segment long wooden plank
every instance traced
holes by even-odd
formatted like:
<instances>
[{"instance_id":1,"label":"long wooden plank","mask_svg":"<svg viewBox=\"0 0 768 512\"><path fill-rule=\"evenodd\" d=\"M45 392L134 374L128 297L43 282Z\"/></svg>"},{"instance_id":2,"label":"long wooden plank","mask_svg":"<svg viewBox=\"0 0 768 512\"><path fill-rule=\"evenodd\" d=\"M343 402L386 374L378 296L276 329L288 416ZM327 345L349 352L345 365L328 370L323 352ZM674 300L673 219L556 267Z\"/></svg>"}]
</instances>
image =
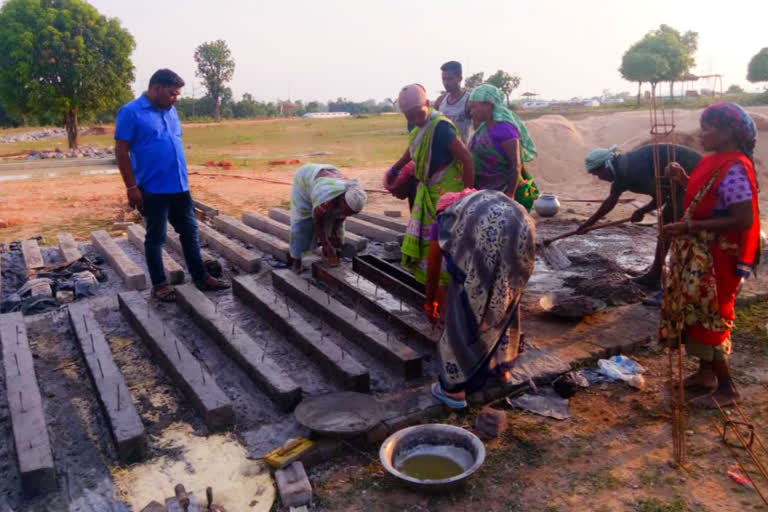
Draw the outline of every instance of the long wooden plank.
<instances>
[{"instance_id":1,"label":"long wooden plank","mask_svg":"<svg viewBox=\"0 0 768 512\"><path fill-rule=\"evenodd\" d=\"M229 216L223 215L219 215L213 218L213 223L215 228L242 241L254 246L262 252L270 255L282 262L287 264L290 260L290 253L288 244L282 240L269 234L256 230L240 221Z\"/></svg>"},{"instance_id":2,"label":"long wooden plank","mask_svg":"<svg viewBox=\"0 0 768 512\"><path fill-rule=\"evenodd\" d=\"M367 247L368 240L353 233L346 231L344 240L345 250L349 249L351 251L355 253L362 251ZM280 208L275 207L269 209L268 212L269 217L276 221L281 222L290 226L290 211Z\"/></svg>"},{"instance_id":3,"label":"long wooden plank","mask_svg":"<svg viewBox=\"0 0 768 512\"><path fill-rule=\"evenodd\" d=\"M261 266L262 254L255 251L244 248L236 242L229 239L222 234L202 223L198 223L198 231L201 238L209 245L245 272L258 272Z\"/></svg>"},{"instance_id":4,"label":"long wooden plank","mask_svg":"<svg viewBox=\"0 0 768 512\"><path fill-rule=\"evenodd\" d=\"M59 245L59 249L66 263L71 263L80 260L82 255L71 233L57 233L57 240Z\"/></svg>"},{"instance_id":5,"label":"long wooden plank","mask_svg":"<svg viewBox=\"0 0 768 512\"><path fill-rule=\"evenodd\" d=\"M270 397L274 401L285 410L290 411L297 405L301 398L301 388L279 366L266 352L267 348L265 343L258 343L232 321L218 314L213 303L200 291L192 285L187 284L176 287L177 301L184 309L188 311L197 324L212 338L248 373L249 377L262 387Z\"/></svg>"},{"instance_id":6,"label":"long wooden plank","mask_svg":"<svg viewBox=\"0 0 768 512\"><path fill-rule=\"evenodd\" d=\"M85 303L71 303L68 308L69 318L77 340L81 355L85 361L89 376L94 387L111 432L120 460L124 462L134 462L142 459L146 453L147 445L146 432L132 399L130 391L121 372L114 361L110 347L90 307Z\"/></svg>"},{"instance_id":7,"label":"long wooden plank","mask_svg":"<svg viewBox=\"0 0 768 512\"><path fill-rule=\"evenodd\" d=\"M23 257L28 273L30 273L45 266L44 262L38 243L36 239L22 240L21 246Z\"/></svg>"},{"instance_id":8,"label":"long wooden plank","mask_svg":"<svg viewBox=\"0 0 768 512\"><path fill-rule=\"evenodd\" d=\"M180 240L180 236L169 225L166 235L166 242L178 255L184 256L183 248ZM200 253L204 264L209 264L217 261L216 257L204 248L200 247Z\"/></svg>"},{"instance_id":9,"label":"long wooden plank","mask_svg":"<svg viewBox=\"0 0 768 512\"><path fill-rule=\"evenodd\" d=\"M402 242L404 234L400 232L360 219L355 214L346 218L345 223L345 229L361 236L384 243L393 242Z\"/></svg>"},{"instance_id":10,"label":"long wooden plank","mask_svg":"<svg viewBox=\"0 0 768 512\"><path fill-rule=\"evenodd\" d=\"M334 327L345 335L348 339L403 373L406 378L416 378L422 375L422 357L409 347L342 304L320 289L312 285L307 286L307 282L288 269L272 271L273 284L276 288L289 295L315 314L322 317L329 322L333 322Z\"/></svg>"},{"instance_id":11,"label":"long wooden plank","mask_svg":"<svg viewBox=\"0 0 768 512\"><path fill-rule=\"evenodd\" d=\"M429 345L434 345L439 340L440 332L426 318L421 309L413 307L401 298L396 297L376 284L362 277L358 274L344 267L331 267L320 262L315 262L312 267L314 277L324 282L344 294L353 298L357 303L361 303L378 315L391 318L394 324L416 339Z\"/></svg>"},{"instance_id":12,"label":"long wooden plank","mask_svg":"<svg viewBox=\"0 0 768 512\"><path fill-rule=\"evenodd\" d=\"M0 314L0 343L2 343L3 363L5 374L9 408L16 451L23 489L28 494L42 494L55 490L57 485L53 459L40 392L35 372L32 353L29 346L25 322L21 313Z\"/></svg>"},{"instance_id":13,"label":"long wooden plank","mask_svg":"<svg viewBox=\"0 0 768 512\"><path fill-rule=\"evenodd\" d=\"M163 266L169 283L173 285L183 283L185 278L184 270L163 248L162 253ZM133 224L127 227L128 237L129 241L144 255L145 247L144 247L146 232L143 226L137 224Z\"/></svg>"},{"instance_id":14,"label":"long wooden plank","mask_svg":"<svg viewBox=\"0 0 768 512\"><path fill-rule=\"evenodd\" d=\"M326 372L330 377L341 380L343 388L367 393L370 389L370 376L364 366L312 326L298 314L290 312L285 302L277 297L274 292L256 283L252 276L238 276L233 281L233 293L242 300L250 305L274 327L284 333L289 341L295 344Z\"/></svg>"},{"instance_id":15,"label":"long wooden plank","mask_svg":"<svg viewBox=\"0 0 768 512\"><path fill-rule=\"evenodd\" d=\"M384 215L368 212L364 210L355 215L356 218L381 226L403 234L405 233L407 229L408 221L404 219L394 218Z\"/></svg>"},{"instance_id":16,"label":"long wooden plank","mask_svg":"<svg viewBox=\"0 0 768 512\"><path fill-rule=\"evenodd\" d=\"M394 295L402 298L414 307L423 307L426 299L424 293L411 285L414 283L406 283L389 274L365 259L360 257L353 258L353 271L359 274L368 280L381 287L389 291Z\"/></svg>"},{"instance_id":17,"label":"long wooden plank","mask_svg":"<svg viewBox=\"0 0 768 512\"><path fill-rule=\"evenodd\" d=\"M172 379L182 390L210 429L217 430L226 428L234 424L235 416L231 401L221 389L200 360L194 357L185 345L179 342L176 337L157 315L151 315L148 303L137 291L118 293L118 302L123 315L150 348L157 361L166 371Z\"/></svg>"},{"instance_id":18,"label":"long wooden plank","mask_svg":"<svg viewBox=\"0 0 768 512\"><path fill-rule=\"evenodd\" d=\"M126 287L130 289L141 290L147 288L147 283L144 271L135 263L131 260L109 235L106 231L100 230L91 233L92 242L97 249L123 280Z\"/></svg>"},{"instance_id":19,"label":"long wooden plank","mask_svg":"<svg viewBox=\"0 0 768 512\"><path fill-rule=\"evenodd\" d=\"M279 222L267 216L254 212L242 212L242 220L244 224L253 228L274 236L286 242L290 242L290 226L281 222Z\"/></svg>"}]
</instances>

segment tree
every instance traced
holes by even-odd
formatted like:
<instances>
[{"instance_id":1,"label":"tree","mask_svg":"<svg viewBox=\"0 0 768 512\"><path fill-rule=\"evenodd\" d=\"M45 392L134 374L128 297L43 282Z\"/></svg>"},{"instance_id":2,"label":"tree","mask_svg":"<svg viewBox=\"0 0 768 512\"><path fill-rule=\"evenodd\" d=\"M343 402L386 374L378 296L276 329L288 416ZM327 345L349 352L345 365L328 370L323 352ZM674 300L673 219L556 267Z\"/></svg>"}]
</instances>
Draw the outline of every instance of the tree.
<instances>
[{"instance_id":1,"label":"tree","mask_svg":"<svg viewBox=\"0 0 768 512\"><path fill-rule=\"evenodd\" d=\"M231 53L225 41L217 40L218 41L202 43L196 50L194 56L197 66L196 76L202 79L207 91L207 95L214 101L214 119L218 121L221 117L221 98L226 88L225 83L231 81L235 67L235 63L231 56Z\"/></svg>"},{"instance_id":2,"label":"tree","mask_svg":"<svg viewBox=\"0 0 768 512\"><path fill-rule=\"evenodd\" d=\"M515 75L511 75L502 70L499 70L489 77L486 82L487 83L495 86L502 90L506 97L507 104L509 104L509 97L512 91L518 87L521 80L519 76Z\"/></svg>"},{"instance_id":3,"label":"tree","mask_svg":"<svg viewBox=\"0 0 768 512\"><path fill-rule=\"evenodd\" d=\"M120 24L117 19L105 17L84 0L8 0L0 10L0 97L11 114L18 116L35 115L53 115L63 123L66 129L70 149L78 146L78 120L118 106L119 102L130 94L130 85L135 77L130 57L135 45L133 38Z\"/></svg>"},{"instance_id":4,"label":"tree","mask_svg":"<svg viewBox=\"0 0 768 512\"><path fill-rule=\"evenodd\" d=\"M728 87L726 93L731 94L739 94L744 93L744 89L740 86L736 84L733 84Z\"/></svg>"},{"instance_id":5,"label":"tree","mask_svg":"<svg viewBox=\"0 0 768 512\"><path fill-rule=\"evenodd\" d=\"M479 72L471 75L465 79L465 88L471 91L484 82L484 72Z\"/></svg>"},{"instance_id":6,"label":"tree","mask_svg":"<svg viewBox=\"0 0 768 512\"><path fill-rule=\"evenodd\" d=\"M644 38L630 47L622 58L622 64L619 71L626 80L638 82L638 105L640 101L640 89L643 82L650 82L654 92L657 83L664 81L673 82L684 75L690 64L688 49L683 43L675 31L666 29L662 29L648 33Z\"/></svg>"},{"instance_id":7,"label":"tree","mask_svg":"<svg viewBox=\"0 0 768 512\"><path fill-rule=\"evenodd\" d=\"M681 73L676 77L670 78L670 96L674 97L674 82L680 79L685 75L690 73L690 71L695 65L695 54L698 49L698 43L699 33L692 31L688 31L682 34L677 30L663 23L658 30L652 34L659 36L664 35L669 36L669 42L673 39L678 43L682 44L685 49L685 54ZM676 64L671 64L672 69L675 69ZM673 60L677 58L676 55Z\"/></svg>"},{"instance_id":8,"label":"tree","mask_svg":"<svg viewBox=\"0 0 768 512\"><path fill-rule=\"evenodd\" d=\"M748 70L747 79L753 83L765 81L768 81L768 48L763 48L754 56L753 56L748 65Z\"/></svg>"}]
</instances>

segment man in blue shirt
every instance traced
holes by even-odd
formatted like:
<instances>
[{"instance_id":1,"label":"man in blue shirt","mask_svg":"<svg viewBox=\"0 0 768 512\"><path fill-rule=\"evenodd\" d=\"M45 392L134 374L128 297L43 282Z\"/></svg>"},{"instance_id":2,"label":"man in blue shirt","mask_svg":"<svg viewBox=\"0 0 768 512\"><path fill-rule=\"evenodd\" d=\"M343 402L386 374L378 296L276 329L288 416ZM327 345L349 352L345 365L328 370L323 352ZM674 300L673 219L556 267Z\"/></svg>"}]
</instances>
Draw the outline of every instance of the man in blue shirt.
<instances>
[{"instance_id":1,"label":"man in blue shirt","mask_svg":"<svg viewBox=\"0 0 768 512\"><path fill-rule=\"evenodd\" d=\"M184 84L183 80L171 70L161 69L154 73L150 80L148 90L138 98L123 106L117 116L115 132L115 152L119 168L126 186L129 203L144 216L146 225L145 255L153 287L151 296L167 302L176 300L175 291L167 282L162 260L162 251L166 236L166 228L169 221L179 235L187 267L197 287L203 290L216 290L228 288L230 284L208 274L202 261L194 209L188 185L187 169L182 138L182 128L174 105Z\"/></svg>"}]
</instances>

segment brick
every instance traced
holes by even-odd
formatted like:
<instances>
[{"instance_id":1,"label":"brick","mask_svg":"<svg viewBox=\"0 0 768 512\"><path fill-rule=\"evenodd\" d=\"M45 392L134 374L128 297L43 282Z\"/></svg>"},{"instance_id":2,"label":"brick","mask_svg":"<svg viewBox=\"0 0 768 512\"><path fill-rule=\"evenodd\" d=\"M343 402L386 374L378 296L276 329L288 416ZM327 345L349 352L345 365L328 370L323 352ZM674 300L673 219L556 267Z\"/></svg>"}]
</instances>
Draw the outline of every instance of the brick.
<instances>
[{"instance_id":1,"label":"brick","mask_svg":"<svg viewBox=\"0 0 768 512\"><path fill-rule=\"evenodd\" d=\"M108 343L88 304L81 302L69 305L68 310L70 322L78 342L78 347L86 365L90 379L96 391L101 408L106 418L121 462L134 462L142 459L146 453L147 442L145 429L136 410L128 387L121 372L115 363Z\"/></svg>"},{"instance_id":2,"label":"brick","mask_svg":"<svg viewBox=\"0 0 768 512\"><path fill-rule=\"evenodd\" d=\"M221 389L200 360L194 357L185 345L178 340L157 315L151 315L148 303L138 292L133 291L118 293L118 302L123 315L149 347L157 361L190 401L210 430L220 430L232 426L235 421L235 415L231 401Z\"/></svg>"},{"instance_id":3,"label":"brick","mask_svg":"<svg viewBox=\"0 0 768 512\"><path fill-rule=\"evenodd\" d=\"M290 262L290 253L288 244L284 241L274 236L255 229L234 218L223 215L219 215L213 218L213 223L215 228L223 232L257 248L263 253L271 255L281 262L286 263Z\"/></svg>"},{"instance_id":4,"label":"brick","mask_svg":"<svg viewBox=\"0 0 768 512\"><path fill-rule=\"evenodd\" d=\"M23 257L28 273L32 273L32 271L45 267L44 262L38 243L36 239L30 239L22 241L21 246Z\"/></svg>"},{"instance_id":5,"label":"brick","mask_svg":"<svg viewBox=\"0 0 768 512\"><path fill-rule=\"evenodd\" d=\"M128 289L142 290L147 287L147 281L144 271L135 263L131 260L109 235L106 231L100 230L91 233L92 242L97 249L105 259L119 275Z\"/></svg>"},{"instance_id":6,"label":"brick","mask_svg":"<svg viewBox=\"0 0 768 512\"><path fill-rule=\"evenodd\" d=\"M507 414L503 411L494 409L489 406L485 406L481 411L476 418L475 429L480 435L486 439L493 439L497 438L507 429L508 423Z\"/></svg>"},{"instance_id":7,"label":"brick","mask_svg":"<svg viewBox=\"0 0 768 512\"><path fill-rule=\"evenodd\" d=\"M408 221L398 218L396 219L389 216L362 211L355 215L358 219L387 228L396 232L403 234L406 232Z\"/></svg>"},{"instance_id":8,"label":"brick","mask_svg":"<svg viewBox=\"0 0 768 512\"><path fill-rule=\"evenodd\" d=\"M188 311L197 324L227 352L262 389L281 407L287 411L292 410L301 399L302 389L279 366L269 355L264 353L265 343L256 341L230 320L218 314L213 303L200 291L192 285L187 284L176 287L177 301L181 307Z\"/></svg>"},{"instance_id":9,"label":"brick","mask_svg":"<svg viewBox=\"0 0 768 512\"><path fill-rule=\"evenodd\" d=\"M358 252L363 251L367 246L368 240L348 231L345 233L344 246L344 251L355 254ZM276 221L281 222L290 226L290 211L280 208L269 208L268 213L269 217Z\"/></svg>"},{"instance_id":10,"label":"brick","mask_svg":"<svg viewBox=\"0 0 768 512\"><path fill-rule=\"evenodd\" d=\"M422 376L422 357L409 347L380 329L315 286L310 285L290 270L286 269L271 272L274 286L293 298L315 314L333 322L335 328L351 341L398 370L408 379Z\"/></svg>"},{"instance_id":11,"label":"brick","mask_svg":"<svg viewBox=\"0 0 768 512\"><path fill-rule=\"evenodd\" d=\"M207 244L220 253L226 258L245 272L254 273L260 271L262 254L258 252L244 248L236 242L204 224L198 223L198 229L199 235Z\"/></svg>"},{"instance_id":12,"label":"brick","mask_svg":"<svg viewBox=\"0 0 768 512\"><path fill-rule=\"evenodd\" d=\"M163 265L167 279L170 284L178 284L183 283L185 278L184 270L163 248L162 254ZM133 224L127 227L128 239L143 255L145 250L144 245L146 233L143 227L137 224Z\"/></svg>"},{"instance_id":13,"label":"brick","mask_svg":"<svg viewBox=\"0 0 768 512\"><path fill-rule=\"evenodd\" d=\"M32 353L29 346L25 322L21 313L0 314L0 342L2 346L3 363L5 374L5 384L8 397L8 404L17 458L23 490L27 494L43 494L55 490L57 486L52 452L43 409L41 396L35 372Z\"/></svg>"},{"instance_id":14,"label":"brick","mask_svg":"<svg viewBox=\"0 0 768 512\"><path fill-rule=\"evenodd\" d=\"M80 260L83 257L71 233L57 233L57 240L59 245L59 249L65 262L69 263Z\"/></svg>"},{"instance_id":15,"label":"brick","mask_svg":"<svg viewBox=\"0 0 768 512\"><path fill-rule=\"evenodd\" d=\"M297 312L290 313L283 298L276 297L274 292L256 283L252 276L240 276L233 279L233 294L251 306L275 328L285 334L286 338L309 356L327 374L333 379L341 381L342 388L367 393L370 389L370 376L365 367L328 338L322 336L320 332L303 319Z\"/></svg>"},{"instance_id":16,"label":"brick","mask_svg":"<svg viewBox=\"0 0 768 512\"><path fill-rule=\"evenodd\" d=\"M321 262L315 262L312 267L314 277L353 299L357 303L361 303L378 315L389 316L397 327L404 331L410 336L428 345L432 346L436 344L440 336L440 330L433 327L421 310L414 307L370 281L344 267L331 267Z\"/></svg>"},{"instance_id":17,"label":"brick","mask_svg":"<svg viewBox=\"0 0 768 512\"><path fill-rule=\"evenodd\" d=\"M289 507L297 507L309 504L312 499L312 488L305 471L303 464L297 460L285 468L275 471L275 477L282 504Z\"/></svg>"}]
</instances>

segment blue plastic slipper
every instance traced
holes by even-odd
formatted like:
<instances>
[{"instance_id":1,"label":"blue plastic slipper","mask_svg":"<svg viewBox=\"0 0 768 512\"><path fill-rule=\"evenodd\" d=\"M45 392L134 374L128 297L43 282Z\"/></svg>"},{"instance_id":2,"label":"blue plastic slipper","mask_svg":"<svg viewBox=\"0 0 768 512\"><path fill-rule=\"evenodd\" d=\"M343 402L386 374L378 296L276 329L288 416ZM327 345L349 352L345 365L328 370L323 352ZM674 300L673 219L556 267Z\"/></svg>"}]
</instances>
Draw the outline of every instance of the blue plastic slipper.
<instances>
[{"instance_id":1,"label":"blue plastic slipper","mask_svg":"<svg viewBox=\"0 0 768 512\"><path fill-rule=\"evenodd\" d=\"M468 404L466 400L457 400L450 397L446 395L439 382L431 384L431 392L432 396L446 405L451 408L455 409L459 409L466 408Z\"/></svg>"}]
</instances>

